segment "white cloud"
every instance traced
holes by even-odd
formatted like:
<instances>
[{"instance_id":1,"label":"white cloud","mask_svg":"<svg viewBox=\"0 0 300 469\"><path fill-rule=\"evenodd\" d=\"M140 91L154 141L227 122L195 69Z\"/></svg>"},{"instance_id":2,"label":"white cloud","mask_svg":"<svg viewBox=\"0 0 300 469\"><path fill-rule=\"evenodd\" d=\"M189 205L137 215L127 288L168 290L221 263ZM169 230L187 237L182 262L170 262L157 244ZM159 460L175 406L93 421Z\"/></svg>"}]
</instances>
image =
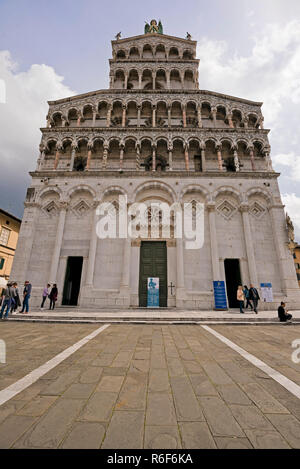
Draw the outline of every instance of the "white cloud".
<instances>
[{"instance_id":1,"label":"white cloud","mask_svg":"<svg viewBox=\"0 0 300 469\"><path fill-rule=\"evenodd\" d=\"M300 197L297 197L295 193L291 193L293 194L283 194L282 197L283 204L286 206L286 212L288 213L292 220L294 225L296 238L300 243Z\"/></svg>"},{"instance_id":2,"label":"white cloud","mask_svg":"<svg viewBox=\"0 0 300 469\"><path fill-rule=\"evenodd\" d=\"M47 100L57 99L69 96L75 93L63 83L63 77L59 76L51 66L34 64L26 72L18 72L18 67L10 55L9 51L0 51L0 78L5 81L6 91L6 104L0 104L0 117L1 139L0 156L2 165L6 163L13 167L20 167L25 170L34 169L38 153L38 145L41 138L41 134L39 128L45 125L48 108Z\"/></svg>"},{"instance_id":3,"label":"white cloud","mask_svg":"<svg viewBox=\"0 0 300 469\"><path fill-rule=\"evenodd\" d=\"M288 177L293 180L295 181L299 181L300 183L300 156L295 153L296 152L291 151L290 153L284 154L278 154L274 156L273 157L273 161L275 169L280 166L282 166L287 167L287 168L289 172Z\"/></svg>"},{"instance_id":4,"label":"white cloud","mask_svg":"<svg viewBox=\"0 0 300 469\"><path fill-rule=\"evenodd\" d=\"M228 55L228 44L223 41L214 41L204 38L199 40L198 53L201 61L200 66L200 87L259 101L265 102L264 111L267 125L274 125L283 107L289 102L296 104L300 104L300 21L294 20L284 26L277 24L266 25L265 30L253 38L253 46L251 52L248 56Z\"/></svg>"}]
</instances>

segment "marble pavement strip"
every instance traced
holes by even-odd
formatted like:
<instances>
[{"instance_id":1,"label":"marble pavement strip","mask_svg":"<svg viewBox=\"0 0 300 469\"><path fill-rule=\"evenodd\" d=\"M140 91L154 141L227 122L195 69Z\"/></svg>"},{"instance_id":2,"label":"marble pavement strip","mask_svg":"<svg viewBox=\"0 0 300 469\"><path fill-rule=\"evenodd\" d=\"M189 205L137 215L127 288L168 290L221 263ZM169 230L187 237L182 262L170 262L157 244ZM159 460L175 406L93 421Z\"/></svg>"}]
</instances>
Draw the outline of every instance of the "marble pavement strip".
<instances>
[{"instance_id":1,"label":"marble pavement strip","mask_svg":"<svg viewBox=\"0 0 300 469\"><path fill-rule=\"evenodd\" d=\"M110 323L97 329L87 336L79 341L56 356L47 362L31 372L24 377L19 380L6 388L0 391L0 406L34 383L40 378L73 354L75 352L110 326Z\"/></svg>"}]
</instances>

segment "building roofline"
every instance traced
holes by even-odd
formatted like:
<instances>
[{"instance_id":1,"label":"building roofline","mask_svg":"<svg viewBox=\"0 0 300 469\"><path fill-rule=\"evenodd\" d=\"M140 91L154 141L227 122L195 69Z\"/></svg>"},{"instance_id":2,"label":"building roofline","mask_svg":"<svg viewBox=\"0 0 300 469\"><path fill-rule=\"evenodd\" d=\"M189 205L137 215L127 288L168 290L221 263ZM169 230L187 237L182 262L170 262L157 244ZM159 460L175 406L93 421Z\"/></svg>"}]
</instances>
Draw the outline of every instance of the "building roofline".
<instances>
[{"instance_id":1,"label":"building roofline","mask_svg":"<svg viewBox=\"0 0 300 469\"><path fill-rule=\"evenodd\" d=\"M126 42L147 37L152 38L154 37L163 38L181 41L181 42L192 45L197 45L197 41L187 39L169 35L156 33L158 34L149 33L145 33L147 34L138 35L117 40L112 40L111 43L113 45L122 43L126 43Z\"/></svg>"},{"instance_id":2,"label":"building roofline","mask_svg":"<svg viewBox=\"0 0 300 469\"><path fill-rule=\"evenodd\" d=\"M23 221L14 215L0 208L0 214L4 214L4 215L9 217L21 223Z\"/></svg>"},{"instance_id":3,"label":"building roofline","mask_svg":"<svg viewBox=\"0 0 300 469\"><path fill-rule=\"evenodd\" d=\"M127 93L125 94L168 94L172 95L177 94L205 94L222 98L226 98L241 102L246 104L250 104L262 107L263 102L258 102L225 94L207 90L127 90L105 89L97 90L64 98L58 100L48 101L48 105L60 104L73 101L77 99L89 97L97 95L114 93L115 95Z\"/></svg>"}]
</instances>

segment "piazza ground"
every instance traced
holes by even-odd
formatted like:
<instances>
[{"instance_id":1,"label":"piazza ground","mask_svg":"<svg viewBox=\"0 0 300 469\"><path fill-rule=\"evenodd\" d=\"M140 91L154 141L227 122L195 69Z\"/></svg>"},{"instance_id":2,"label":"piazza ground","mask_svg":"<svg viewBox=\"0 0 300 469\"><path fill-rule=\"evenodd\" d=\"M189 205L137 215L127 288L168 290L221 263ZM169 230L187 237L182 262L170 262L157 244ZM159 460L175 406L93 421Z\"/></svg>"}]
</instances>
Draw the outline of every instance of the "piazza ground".
<instances>
[{"instance_id":1,"label":"piazza ground","mask_svg":"<svg viewBox=\"0 0 300 469\"><path fill-rule=\"evenodd\" d=\"M180 448L300 448L300 403L298 398L211 333L200 325L190 325L112 324L24 390L0 406L0 448L100 448L104 449L139 448L167 449ZM22 323L9 321L0 323L0 338L6 342L7 352L6 364L0 364L0 393L8 387L99 328L99 324L56 324ZM300 337L300 327L296 325L247 325L243 326L213 325L212 329L264 362L299 386L300 382L300 365L292 361L292 342Z\"/></svg>"}]
</instances>

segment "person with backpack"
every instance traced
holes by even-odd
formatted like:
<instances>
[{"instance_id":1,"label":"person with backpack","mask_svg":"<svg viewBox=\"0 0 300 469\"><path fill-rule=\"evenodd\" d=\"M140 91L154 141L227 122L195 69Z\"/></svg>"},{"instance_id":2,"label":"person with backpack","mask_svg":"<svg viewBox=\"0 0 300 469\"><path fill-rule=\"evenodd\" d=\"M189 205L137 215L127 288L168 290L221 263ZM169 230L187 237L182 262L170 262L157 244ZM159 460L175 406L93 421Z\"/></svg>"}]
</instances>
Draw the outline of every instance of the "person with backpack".
<instances>
[{"instance_id":1,"label":"person with backpack","mask_svg":"<svg viewBox=\"0 0 300 469\"><path fill-rule=\"evenodd\" d=\"M18 307L22 305L21 304L19 296L18 284L15 281L12 285L13 294L10 311L11 313L16 312Z\"/></svg>"},{"instance_id":2,"label":"person with backpack","mask_svg":"<svg viewBox=\"0 0 300 469\"><path fill-rule=\"evenodd\" d=\"M259 294L257 290L253 285L254 284L250 284L249 295L249 300L251 300L253 304L253 308L255 313L258 314L257 307L258 306L258 302L260 299L260 298Z\"/></svg>"},{"instance_id":3,"label":"person with backpack","mask_svg":"<svg viewBox=\"0 0 300 469\"><path fill-rule=\"evenodd\" d=\"M55 285L54 283L49 296L50 301L50 305L49 310L54 310L56 301L57 301L58 291L56 283Z\"/></svg>"},{"instance_id":4,"label":"person with backpack","mask_svg":"<svg viewBox=\"0 0 300 469\"><path fill-rule=\"evenodd\" d=\"M242 285L240 285L238 286L237 295L237 301L239 302L240 312L240 313L244 314L243 308L244 308L245 295L244 294Z\"/></svg>"},{"instance_id":5,"label":"person with backpack","mask_svg":"<svg viewBox=\"0 0 300 469\"><path fill-rule=\"evenodd\" d=\"M6 288L2 291L2 305L0 315L0 319L4 320L7 319L10 309L13 295L13 291L11 283L8 283ZM3 316L4 313L4 318ZM6 308L6 312L5 310Z\"/></svg>"}]
</instances>

